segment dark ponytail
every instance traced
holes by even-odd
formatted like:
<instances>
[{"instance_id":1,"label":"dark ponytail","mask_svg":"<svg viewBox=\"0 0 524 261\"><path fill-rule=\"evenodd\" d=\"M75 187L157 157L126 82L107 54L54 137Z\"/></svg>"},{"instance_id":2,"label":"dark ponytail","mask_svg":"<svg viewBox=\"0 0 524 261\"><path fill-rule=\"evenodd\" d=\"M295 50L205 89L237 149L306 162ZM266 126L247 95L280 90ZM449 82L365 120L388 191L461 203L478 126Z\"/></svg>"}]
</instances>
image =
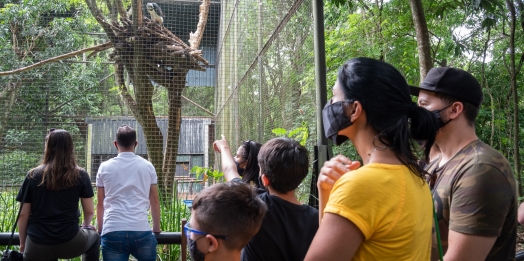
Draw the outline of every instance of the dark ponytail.
<instances>
[{"instance_id":1,"label":"dark ponytail","mask_svg":"<svg viewBox=\"0 0 524 261\"><path fill-rule=\"evenodd\" d=\"M242 155L243 159L247 161L247 166L246 164L245 170L242 177L242 180L247 183L253 182L257 188L262 188L261 184L259 184L259 178L258 180L260 170L257 157L260 150L262 144L256 142L251 140L243 142L241 146L244 148L244 155Z\"/></svg>"},{"instance_id":2,"label":"dark ponytail","mask_svg":"<svg viewBox=\"0 0 524 261\"><path fill-rule=\"evenodd\" d=\"M425 140L424 154L427 161L429 157L429 152L433 144L437 130L436 118L432 113L412 102L408 85L404 77L392 66L384 62L368 58L355 58L347 62L339 69L338 81L347 99L355 99L359 101L366 112L368 124L378 133L375 138L390 148L401 162L417 175L423 178L425 173L419 162L418 156L414 153L417 149L416 140Z\"/></svg>"},{"instance_id":3,"label":"dark ponytail","mask_svg":"<svg viewBox=\"0 0 524 261\"><path fill-rule=\"evenodd\" d=\"M431 112L424 108L419 106L415 106L408 115L410 119L410 125L411 137L413 140L411 145L413 147L417 147L417 144L413 143L413 142L418 141L424 141L424 159L426 162L429 161L429 154L432 147L434 143L436 134L438 130L438 125L436 117Z\"/></svg>"}]
</instances>

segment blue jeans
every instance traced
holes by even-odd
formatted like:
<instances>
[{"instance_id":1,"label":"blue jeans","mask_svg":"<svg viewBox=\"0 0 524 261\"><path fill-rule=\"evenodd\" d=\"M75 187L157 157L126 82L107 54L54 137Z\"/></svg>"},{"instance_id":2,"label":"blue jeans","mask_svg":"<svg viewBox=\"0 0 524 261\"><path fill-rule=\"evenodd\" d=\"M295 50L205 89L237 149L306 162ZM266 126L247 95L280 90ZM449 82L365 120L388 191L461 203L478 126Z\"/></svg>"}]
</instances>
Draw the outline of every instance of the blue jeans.
<instances>
[{"instance_id":1,"label":"blue jeans","mask_svg":"<svg viewBox=\"0 0 524 261\"><path fill-rule=\"evenodd\" d=\"M157 240L151 231L116 231L104 234L101 238L102 257L104 261L128 261L129 255L133 255L138 261L156 261L156 252Z\"/></svg>"}]
</instances>

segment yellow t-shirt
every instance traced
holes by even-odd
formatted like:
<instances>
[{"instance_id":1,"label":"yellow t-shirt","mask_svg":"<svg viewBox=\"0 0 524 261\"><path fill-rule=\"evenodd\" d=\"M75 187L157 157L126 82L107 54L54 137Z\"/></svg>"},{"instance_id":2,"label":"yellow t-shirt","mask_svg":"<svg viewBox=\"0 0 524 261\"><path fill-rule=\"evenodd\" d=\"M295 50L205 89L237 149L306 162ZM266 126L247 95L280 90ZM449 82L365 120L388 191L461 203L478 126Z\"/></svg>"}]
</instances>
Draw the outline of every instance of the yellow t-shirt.
<instances>
[{"instance_id":1,"label":"yellow t-shirt","mask_svg":"<svg viewBox=\"0 0 524 261\"><path fill-rule=\"evenodd\" d=\"M358 227L365 237L352 260L409 260L422 261L430 259L432 224L433 211L430 190L425 182L414 174L405 165L396 165L372 163L350 172L342 176L335 184L324 212L338 215L348 219Z\"/></svg>"}]
</instances>

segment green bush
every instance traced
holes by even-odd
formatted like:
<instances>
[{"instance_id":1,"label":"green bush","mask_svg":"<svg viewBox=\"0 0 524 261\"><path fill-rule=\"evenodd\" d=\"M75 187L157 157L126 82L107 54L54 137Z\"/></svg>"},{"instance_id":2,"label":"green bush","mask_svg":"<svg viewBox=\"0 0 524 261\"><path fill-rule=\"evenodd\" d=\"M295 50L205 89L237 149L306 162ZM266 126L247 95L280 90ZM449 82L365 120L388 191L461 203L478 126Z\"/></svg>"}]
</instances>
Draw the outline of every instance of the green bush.
<instances>
[{"instance_id":1,"label":"green bush","mask_svg":"<svg viewBox=\"0 0 524 261\"><path fill-rule=\"evenodd\" d=\"M16 150L11 152L0 154L0 178L1 184L6 185L20 185L22 182L27 172L38 165L41 158L41 154L36 153L32 153L19 150Z\"/></svg>"}]
</instances>

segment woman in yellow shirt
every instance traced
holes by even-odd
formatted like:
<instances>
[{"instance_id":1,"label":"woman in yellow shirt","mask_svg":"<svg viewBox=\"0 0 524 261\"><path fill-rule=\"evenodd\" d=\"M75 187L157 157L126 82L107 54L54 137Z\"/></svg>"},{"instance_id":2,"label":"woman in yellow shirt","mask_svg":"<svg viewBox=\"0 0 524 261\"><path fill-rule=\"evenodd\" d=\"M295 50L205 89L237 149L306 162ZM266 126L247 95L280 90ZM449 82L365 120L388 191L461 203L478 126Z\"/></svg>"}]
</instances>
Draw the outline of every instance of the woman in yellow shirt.
<instances>
[{"instance_id":1,"label":"woman in yellow shirt","mask_svg":"<svg viewBox=\"0 0 524 261\"><path fill-rule=\"evenodd\" d=\"M355 147L363 162L363 166L358 162L339 155L324 164L318 182L320 202L320 227L310 247L305 260L429 260L431 248L432 218L432 200L430 191L423 178L424 172L413 151L416 146L414 140L426 140L425 156L428 157L430 149L434 141L437 129L436 118L432 113L412 102L408 85L403 76L392 66L383 62L367 58L355 58L345 63L339 70L337 81L333 88L333 97L324 108L323 115L325 133L337 146L349 138Z\"/></svg>"}]
</instances>

